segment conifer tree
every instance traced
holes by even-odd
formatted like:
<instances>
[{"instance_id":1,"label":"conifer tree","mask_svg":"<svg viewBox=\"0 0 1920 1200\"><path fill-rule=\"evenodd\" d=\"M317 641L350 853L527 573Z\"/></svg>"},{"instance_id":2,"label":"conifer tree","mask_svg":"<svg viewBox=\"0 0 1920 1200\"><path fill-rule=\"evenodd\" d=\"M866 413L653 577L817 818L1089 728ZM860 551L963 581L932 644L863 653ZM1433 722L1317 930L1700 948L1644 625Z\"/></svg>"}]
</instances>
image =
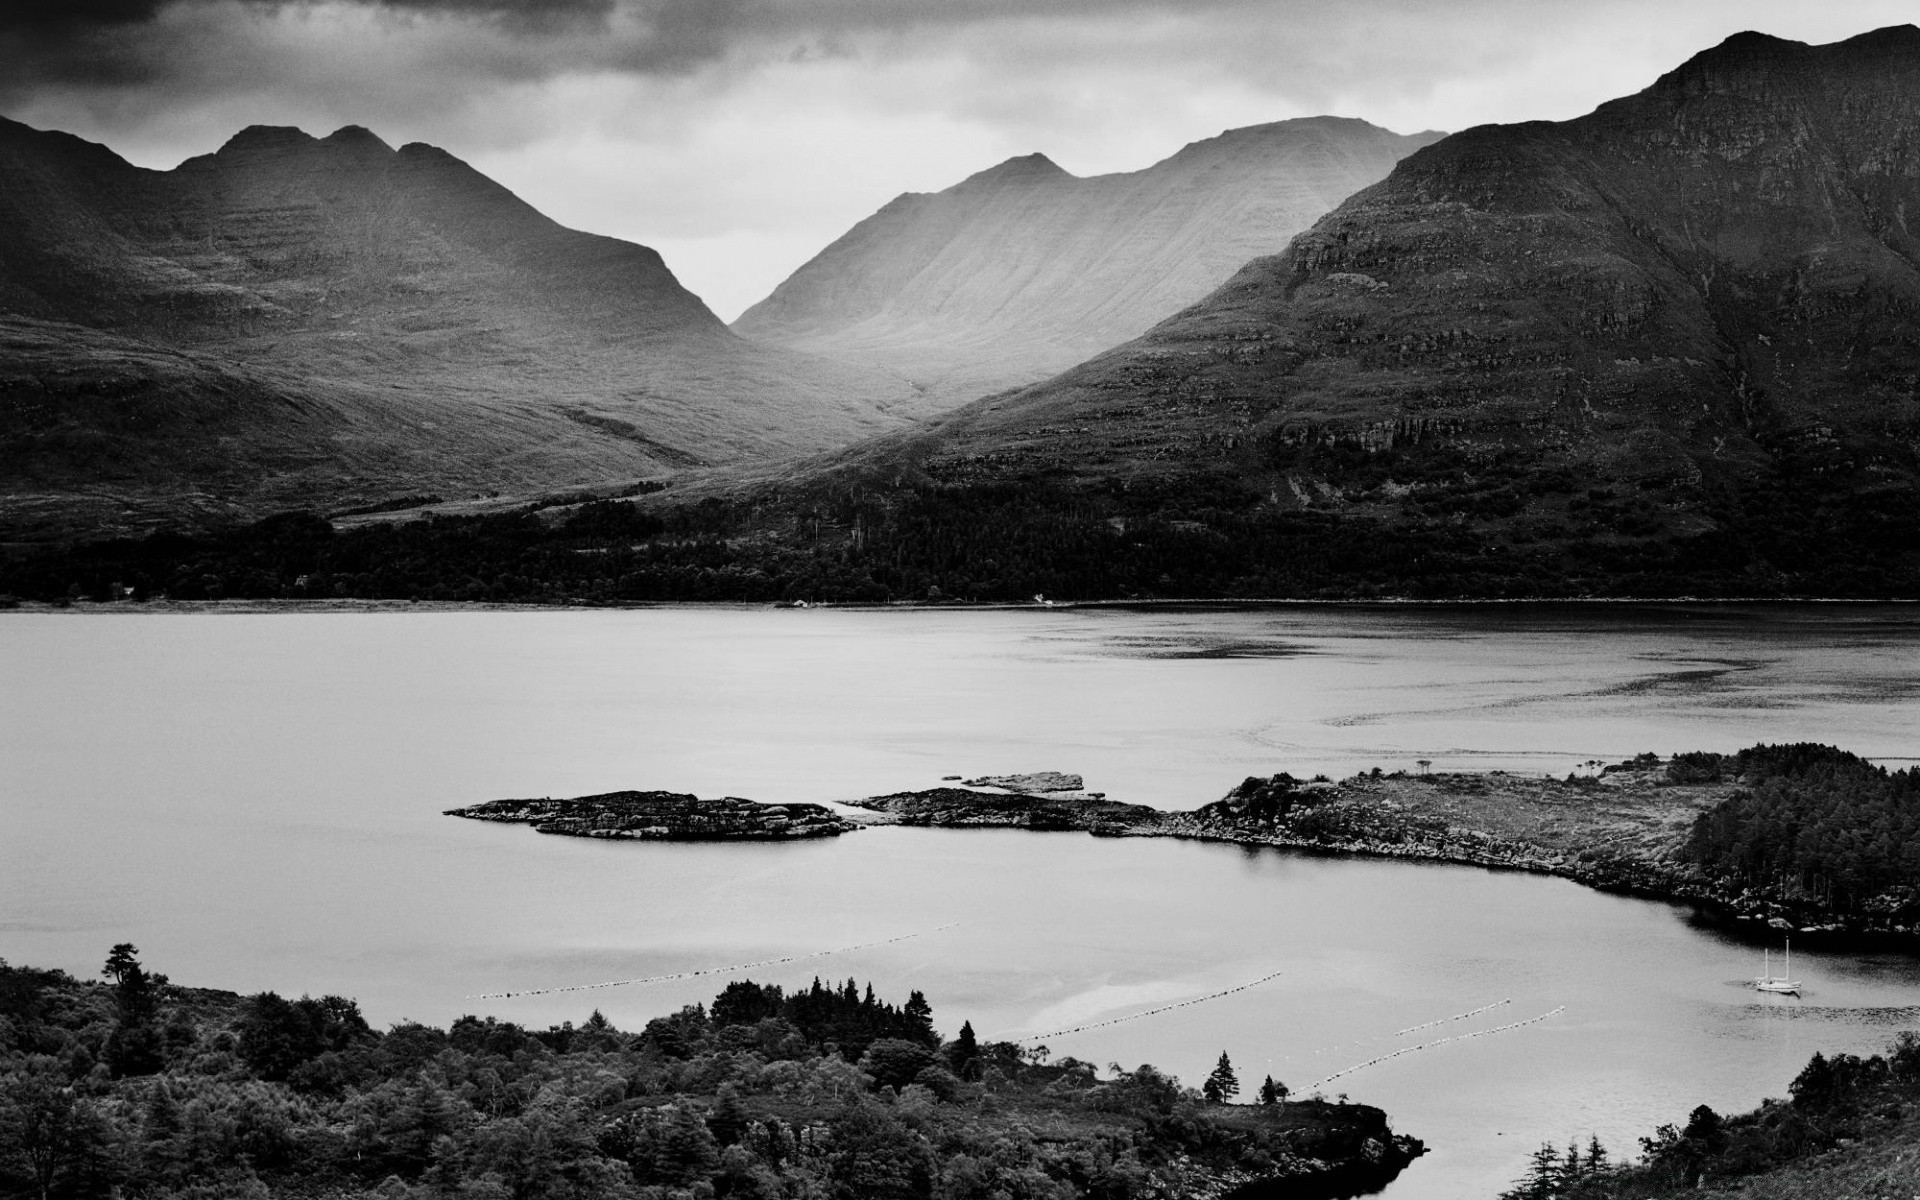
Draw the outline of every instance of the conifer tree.
<instances>
[{"instance_id":1,"label":"conifer tree","mask_svg":"<svg viewBox=\"0 0 1920 1200\"><path fill-rule=\"evenodd\" d=\"M932 1009L921 990L913 990L902 1011L921 1031L930 1044L937 1044L937 1037L934 1033L932 1023Z\"/></svg>"},{"instance_id":2,"label":"conifer tree","mask_svg":"<svg viewBox=\"0 0 1920 1200\"><path fill-rule=\"evenodd\" d=\"M1202 1088L1203 1095L1210 1103L1225 1103L1231 1100L1240 1090L1236 1075L1232 1067L1227 1053L1223 1051L1216 1066L1209 1075Z\"/></svg>"},{"instance_id":3,"label":"conifer tree","mask_svg":"<svg viewBox=\"0 0 1920 1200\"><path fill-rule=\"evenodd\" d=\"M947 1050L949 1063L954 1073L963 1079L977 1079L980 1074L980 1051L972 1024L968 1021L963 1023L956 1040Z\"/></svg>"}]
</instances>

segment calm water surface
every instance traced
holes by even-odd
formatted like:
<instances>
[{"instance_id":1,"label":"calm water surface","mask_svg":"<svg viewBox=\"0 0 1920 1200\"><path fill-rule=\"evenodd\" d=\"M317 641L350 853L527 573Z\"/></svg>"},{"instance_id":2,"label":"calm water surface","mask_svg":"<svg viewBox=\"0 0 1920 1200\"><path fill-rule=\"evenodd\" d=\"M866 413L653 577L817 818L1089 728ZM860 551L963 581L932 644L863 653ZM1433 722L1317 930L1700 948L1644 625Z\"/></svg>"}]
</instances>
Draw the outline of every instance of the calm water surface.
<instances>
[{"instance_id":1,"label":"calm water surface","mask_svg":"<svg viewBox=\"0 0 1920 1200\"><path fill-rule=\"evenodd\" d=\"M752 972L767 981L857 976L888 996L923 987L942 1026L1013 1038L1108 1019L1282 972L1275 980L1214 1002L1048 1042L1056 1055L1164 1066L1196 1082L1225 1048L1250 1087L1267 1071L1296 1089L1392 1049L1564 1010L1539 1024L1418 1050L1325 1086L1379 1106L1436 1148L1389 1190L1396 1200L1493 1194L1539 1142L1597 1133L1617 1151L1704 1101L1725 1112L1779 1093L1812 1050L1878 1051L1897 1029L1920 1025L1920 966L1903 958L1795 953L1805 999L1761 999L1745 988L1759 951L1690 925L1684 910L1595 894L1559 881L1449 867L1325 859L1227 846L990 831L871 830L833 841L789 846L647 846L586 843L439 817L440 809L489 798L653 787L778 800L833 801L980 772L1069 769L1118 799L1192 808L1249 774L1411 766L1563 773L1586 759L1810 738L1903 765L1920 730L1920 615L1904 609L1806 608L910 612L711 610L0 618L0 957L92 974L112 942L134 940L153 967L206 986L356 994L375 1022L487 1012L540 1026L600 1009L624 1027L714 994L725 977L489 1002L478 993L629 978L805 953L958 924L905 941ZM1503 1001L1483 1015L1403 1036L1395 1032Z\"/></svg>"}]
</instances>

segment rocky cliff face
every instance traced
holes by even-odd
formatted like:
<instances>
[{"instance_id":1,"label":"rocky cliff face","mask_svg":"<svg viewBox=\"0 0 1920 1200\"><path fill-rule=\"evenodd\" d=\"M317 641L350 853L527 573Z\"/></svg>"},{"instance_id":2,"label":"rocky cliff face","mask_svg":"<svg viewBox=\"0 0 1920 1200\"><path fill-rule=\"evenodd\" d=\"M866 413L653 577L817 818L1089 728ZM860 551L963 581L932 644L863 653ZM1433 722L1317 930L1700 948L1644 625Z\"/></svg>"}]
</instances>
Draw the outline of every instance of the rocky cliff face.
<instances>
[{"instance_id":1,"label":"rocky cliff face","mask_svg":"<svg viewBox=\"0 0 1920 1200\"><path fill-rule=\"evenodd\" d=\"M12 483L0 519L82 527L160 516L239 514L295 504L323 506L407 492L554 486L661 474L691 465L830 446L889 425L880 408L906 392L896 380L739 340L646 247L562 228L447 152L419 143L396 149L356 126L319 139L290 128L250 127L217 151L163 173L135 168L103 147L0 119L0 472Z\"/></svg>"},{"instance_id":2,"label":"rocky cliff face","mask_svg":"<svg viewBox=\"0 0 1920 1200\"><path fill-rule=\"evenodd\" d=\"M1273 256L1252 262L1212 295L1138 339L1029 390L972 404L919 435L870 448L861 461L894 477L963 485L1039 479L1173 490L1196 477L1242 489L1264 509L1470 529L1484 555L1550 556L1578 543L1588 556L1732 528L1747 542L1787 525L1815 574L1834 539L1853 539L1848 569L1920 555L1908 529L1920 466L1920 30L1903 26L1820 47L1745 33L1701 54L1646 89L1577 120L1470 129L1417 152Z\"/></svg>"},{"instance_id":3,"label":"rocky cliff face","mask_svg":"<svg viewBox=\"0 0 1920 1200\"><path fill-rule=\"evenodd\" d=\"M1076 178L1039 153L1010 160L937 194L904 194L848 232L735 322L736 330L758 338L892 368L926 390L924 409L936 410L990 391L1035 381L1128 338L1205 295L1253 256L1269 254L1347 195L1382 178L1399 158L1440 135L1396 135L1363 121L1320 117L1227 131L1140 172Z\"/></svg>"}]
</instances>

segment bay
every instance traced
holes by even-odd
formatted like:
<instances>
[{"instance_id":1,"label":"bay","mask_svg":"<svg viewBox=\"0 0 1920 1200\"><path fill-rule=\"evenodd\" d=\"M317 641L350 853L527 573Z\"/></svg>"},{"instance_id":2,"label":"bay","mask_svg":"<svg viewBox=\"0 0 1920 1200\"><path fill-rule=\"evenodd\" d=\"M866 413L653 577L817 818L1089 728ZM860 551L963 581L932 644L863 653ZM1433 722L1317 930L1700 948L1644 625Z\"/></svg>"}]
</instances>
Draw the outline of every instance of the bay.
<instances>
[{"instance_id":1,"label":"bay","mask_svg":"<svg viewBox=\"0 0 1920 1200\"><path fill-rule=\"evenodd\" d=\"M1747 988L1759 951L1693 925L1681 908L1599 895L1560 881L1462 868L1322 858L1217 845L991 831L869 830L833 841L780 846L610 846L443 818L441 809L486 799L647 787L826 803L972 773L1066 769L1118 799L1184 809L1212 800L1245 775L1413 768L1566 772L1587 759L1815 739L1904 766L1920 724L1920 616L1905 608L1827 605L941 611L698 609L574 612L5 615L0 633L0 957L92 974L113 942L134 941L154 968L204 986L356 995L376 1023L484 1012L540 1026L602 1010L623 1028L711 995L732 975L498 1000L470 997L682 972L918 936L750 971L783 984L854 976L895 998L922 987L949 1034L966 1018L985 1037L1043 1034L1278 977L1213 1001L1046 1041L1056 1056L1160 1065L1195 1083L1225 1049L1250 1087L1268 1072L1297 1089L1390 1051L1555 1013L1524 1027L1427 1046L1324 1085L1382 1108L1435 1149L1389 1190L1396 1199L1493 1193L1538 1142L1597 1134L1616 1151L1702 1102L1728 1112L1778 1094L1813 1049L1871 1052L1920 1019L1920 972L1908 958L1795 951L1804 1000L1759 999Z\"/></svg>"}]
</instances>

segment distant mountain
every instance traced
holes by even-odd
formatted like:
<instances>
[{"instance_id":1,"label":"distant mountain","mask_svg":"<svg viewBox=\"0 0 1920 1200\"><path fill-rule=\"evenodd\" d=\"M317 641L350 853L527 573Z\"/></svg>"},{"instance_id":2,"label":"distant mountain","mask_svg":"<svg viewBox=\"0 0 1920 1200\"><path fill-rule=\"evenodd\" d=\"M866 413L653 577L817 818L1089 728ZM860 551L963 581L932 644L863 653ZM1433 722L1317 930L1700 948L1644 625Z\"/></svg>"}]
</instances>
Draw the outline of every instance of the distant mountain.
<instances>
[{"instance_id":1,"label":"distant mountain","mask_svg":"<svg viewBox=\"0 0 1920 1200\"><path fill-rule=\"evenodd\" d=\"M18 536L131 528L163 519L209 520L278 508L362 504L397 495L550 487L657 475L684 467L837 445L895 422L882 409L908 395L897 379L738 339L644 246L564 229L447 152L419 143L395 149L357 126L318 139L291 128L249 127L217 151L163 172L135 168L101 145L0 119L0 521Z\"/></svg>"},{"instance_id":2,"label":"distant mountain","mask_svg":"<svg viewBox=\"0 0 1920 1200\"><path fill-rule=\"evenodd\" d=\"M771 342L891 368L924 389L928 412L1007 387L1035 382L1144 330L1210 292L1250 258L1271 253L1345 197L1382 178L1398 159L1441 134L1398 135L1359 120L1317 117L1233 130L1194 144L1146 170L1080 179L1039 154L1013 158L937 194L903 194L833 243L734 323L735 331Z\"/></svg>"},{"instance_id":3,"label":"distant mountain","mask_svg":"<svg viewBox=\"0 0 1920 1200\"><path fill-rule=\"evenodd\" d=\"M979 401L914 432L881 437L813 477L812 495L866 495L960 561L931 505L990 548L996 566L1050 553L994 523L1018 519L1056 547L1079 546L1117 590L1142 520L1175 520L1187 549L1149 541L1170 562L1189 552L1213 588L1264 592L1324 586L1508 594L1541 590L1873 594L1920 583L1920 30L1905 25L1818 47L1747 32L1699 55L1642 91L1576 120L1474 128L1416 152L1275 255L1252 262L1213 294L1134 341L1027 390ZM1284 527L1305 540L1250 543ZM890 547L868 523L862 544Z\"/></svg>"}]
</instances>

